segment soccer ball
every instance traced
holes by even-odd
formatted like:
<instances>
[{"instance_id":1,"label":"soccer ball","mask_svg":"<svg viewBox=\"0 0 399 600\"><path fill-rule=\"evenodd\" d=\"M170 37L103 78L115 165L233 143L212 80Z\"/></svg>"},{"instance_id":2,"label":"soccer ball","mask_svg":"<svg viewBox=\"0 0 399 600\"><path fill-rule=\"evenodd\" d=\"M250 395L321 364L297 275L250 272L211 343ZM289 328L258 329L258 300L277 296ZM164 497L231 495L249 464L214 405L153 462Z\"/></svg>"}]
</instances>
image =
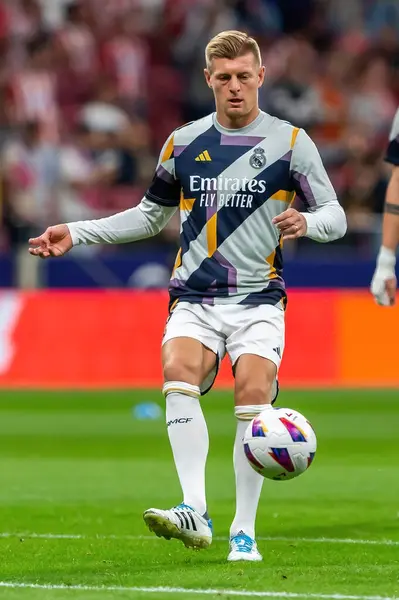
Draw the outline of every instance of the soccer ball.
<instances>
[{"instance_id":1,"label":"soccer ball","mask_svg":"<svg viewBox=\"0 0 399 600\"><path fill-rule=\"evenodd\" d=\"M284 480L293 479L308 469L314 458L317 446L316 435L310 422L299 412L285 408L268 408L253 419L246 430L243 441L245 454L252 468L266 478L274 480Z\"/></svg>"}]
</instances>

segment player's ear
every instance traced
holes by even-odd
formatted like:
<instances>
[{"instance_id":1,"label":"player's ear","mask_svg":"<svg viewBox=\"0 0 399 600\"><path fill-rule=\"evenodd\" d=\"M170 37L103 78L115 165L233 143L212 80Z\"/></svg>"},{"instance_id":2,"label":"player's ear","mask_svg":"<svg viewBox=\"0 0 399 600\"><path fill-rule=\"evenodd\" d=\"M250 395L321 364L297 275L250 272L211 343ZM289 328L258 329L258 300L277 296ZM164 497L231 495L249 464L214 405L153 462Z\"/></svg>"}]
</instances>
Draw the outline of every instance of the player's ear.
<instances>
[{"instance_id":1,"label":"player's ear","mask_svg":"<svg viewBox=\"0 0 399 600\"><path fill-rule=\"evenodd\" d=\"M261 66L259 70L258 77L258 85L259 89L263 84L265 79L265 66Z\"/></svg>"},{"instance_id":2,"label":"player's ear","mask_svg":"<svg viewBox=\"0 0 399 600\"><path fill-rule=\"evenodd\" d=\"M210 88L212 88L211 81L210 82L211 76L211 75L208 69L206 67L204 70L204 74L207 84Z\"/></svg>"}]
</instances>

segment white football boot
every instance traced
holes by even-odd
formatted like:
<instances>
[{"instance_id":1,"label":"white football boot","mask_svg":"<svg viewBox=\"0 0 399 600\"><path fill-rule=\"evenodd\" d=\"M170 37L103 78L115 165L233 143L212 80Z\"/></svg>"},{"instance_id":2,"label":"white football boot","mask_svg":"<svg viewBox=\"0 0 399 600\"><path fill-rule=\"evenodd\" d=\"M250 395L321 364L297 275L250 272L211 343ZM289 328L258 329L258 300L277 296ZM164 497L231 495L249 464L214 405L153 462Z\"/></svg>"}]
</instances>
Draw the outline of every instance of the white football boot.
<instances>
[{"instance_id":1,"label":"white football boot","mask_svg":"<svg viewBox=\"0 0 399 600\"><path fill-rule=\"evenodd\" d=\"M227 560L231 562L246 561L250 561L255 562L264 560L259 552L255 540L248 536L242 531L230 538L230 551Z\"/></svg>"},{"instance_id":2,"label":"white football boot","mask_svg":"<svg viewBox=\"0 0 399 600\"><path fill-rule=\"evenodd\" d=\"M196 549L204 549L210 547L212 540L212 521L204 518L193 508L183 503L168 510L164 510L153 508L146 510L143 515L144 520L150 530L155 533L158 537L163 537L168 540L175 538L181 540L186 547Z\"/></svg>"}]
</instances>

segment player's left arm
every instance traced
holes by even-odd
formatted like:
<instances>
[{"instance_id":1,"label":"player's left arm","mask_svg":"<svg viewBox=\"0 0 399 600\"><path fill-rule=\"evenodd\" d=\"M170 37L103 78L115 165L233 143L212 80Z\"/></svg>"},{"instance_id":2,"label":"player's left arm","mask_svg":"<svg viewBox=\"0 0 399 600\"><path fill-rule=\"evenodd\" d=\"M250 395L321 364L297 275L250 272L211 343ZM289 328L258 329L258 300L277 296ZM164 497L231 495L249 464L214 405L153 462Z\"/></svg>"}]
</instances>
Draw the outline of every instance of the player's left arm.
<instances>
[{"instance_id":1,"label":"player's left arm","mask_svg":"<svg viewBox=\"0 0 399 600\"><path fill-rule=\"evenodd\" d=\"M387 162L393 165L393 169L391 175L386 194L382 228L382 243L377 257L376 266L370 286L370 290L378 304L384 306L392 306L395 302L397 284L397 280L395 271L396 261L396 253L399 243L399 108L393 123L390 140L385 158Z\"/></svg>"},{"instance_id":2,"label":"player's left arm","mask_svg":"<svg viewBox=\"0 0 399 600\"><path fill-rule=\"evenodd\" d=\"M301 129L298 134L293 148L290 167L293 187L306 206L309 212L303 213L292 208L288 209L273 219L273 223L277 226L285 239L293 239L305 236L319 242L329 242L343 237L346 233L347 225L345 213L339 203L334 189L328 176L316 146L309 136Z\"/></svg>"},{"instance_id":3,"label":"player's left arm","mask_svg":"<svg viewBox=\"0 0 399 600\"><path fill-rule=\"evenodd\" d=\"M180 199L181 185L179 180L175 177L174 164L174 134L172 134L164 144L153 179L144 197L138 206L101 219L80 221L48 227L44 233L36 238L31 238L29 251L31 255L46 258L53 256L62 256L74 246L82 244L88 245L95 244L118 244L132 242L154 236L162 230L178 209Z\"/></svg>"},{"instance_id":4,"label":"player's left arm","mask_svg":"<svg viewBox=\"0 0 399 600\"><path fill-rule=\"evenodd\" d=\"M386 193L385 206L383 220L382 243L377 258L376 265L370 287L371 292L373 295L377 304L384 306L391 306L395 304L397 281L395 270L396 262L396 251L399 244L399 159L398 164L393 169Z\"/></svg>"}]
</instances>

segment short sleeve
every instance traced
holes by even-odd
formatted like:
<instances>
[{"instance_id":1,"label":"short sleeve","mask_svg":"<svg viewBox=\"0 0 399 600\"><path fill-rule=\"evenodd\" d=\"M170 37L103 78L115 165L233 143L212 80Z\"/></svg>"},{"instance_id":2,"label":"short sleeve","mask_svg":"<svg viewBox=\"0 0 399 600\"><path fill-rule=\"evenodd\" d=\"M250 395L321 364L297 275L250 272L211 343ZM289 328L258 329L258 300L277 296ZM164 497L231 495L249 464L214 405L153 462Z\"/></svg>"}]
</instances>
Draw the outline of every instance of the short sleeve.
<instances>
[{"instance_id":1,"label":"short sleeve","mask_svg":"<svg viewBox=\"0 0 399 600\"><path fill-rule=\"evenodd\" d=\"M389 142L385 158L386 161L396 166L399 166L399 107L393 122L393 123L389 138Z\"/></svg>"},{"instance_id":2,"label":"short sleeve","mask_svg":"<svg viewBox=\"0 0 399 600\"><path fill-rule=\"evenodd\" d=\"M175 207L179 206L181 190L181 184L175 175L174 139L175 133L173 133L165 143L162 149L153 179L145 195L150 200L162 206Z\"/></svg>"},{"instance_id":3,"label":"short sleeve","mask_svg":"<svg viewBox=\"0 0 399 600\"><path fill-rule=\"evenodd\" d=\"M300 129L293 145L291 160L290 171L293 187L299 197L304 203L307 208L314 209L327 203L337 199L335 191L324 166L318 150L315 144L304 130Z\"/></svg>"}]
</instances>

